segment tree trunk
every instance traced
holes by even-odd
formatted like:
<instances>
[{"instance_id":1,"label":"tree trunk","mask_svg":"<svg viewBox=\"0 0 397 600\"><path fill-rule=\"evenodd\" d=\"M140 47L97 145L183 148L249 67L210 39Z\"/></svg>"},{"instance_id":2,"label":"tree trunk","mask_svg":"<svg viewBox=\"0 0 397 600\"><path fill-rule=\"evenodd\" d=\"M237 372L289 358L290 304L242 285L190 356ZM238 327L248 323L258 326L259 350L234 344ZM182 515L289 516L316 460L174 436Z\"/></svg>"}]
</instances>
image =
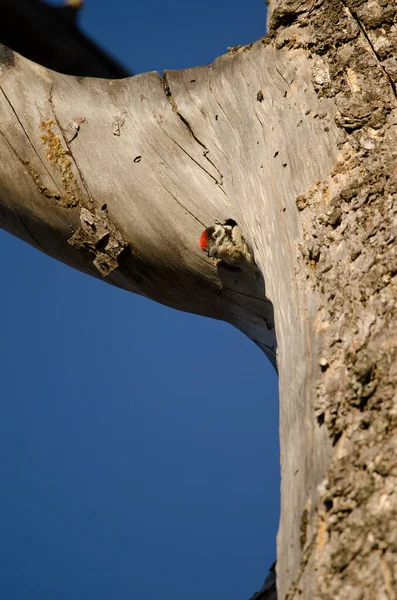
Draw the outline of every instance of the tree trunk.
<instances>
[{"instance_id":1,"label":"tree trunk","mask_svg":"<svg viewBox=\"0 0 397 600\"><path fill-rule=\"evenodd\" d=\"M396 315L397 255L395 243L397 171L396 104L396 7L383 0L303 2L283 0L272 6L269 37L218 58L213 65L165 74L148 73L123 80L82 79L50 72L3 47L0 57L1 155L0 226L54 257L113 284L181 309L228 321L247 333L278 367L280 379L281 517L278 538L277 588L279 598L394 599L397 580L397 497L395 460L397 439L393 434L397 423ZM236 219L253 249L262 276L253 278L210 261L197 244L203 228L228 218Z\"/></svg>"}]
</instances>

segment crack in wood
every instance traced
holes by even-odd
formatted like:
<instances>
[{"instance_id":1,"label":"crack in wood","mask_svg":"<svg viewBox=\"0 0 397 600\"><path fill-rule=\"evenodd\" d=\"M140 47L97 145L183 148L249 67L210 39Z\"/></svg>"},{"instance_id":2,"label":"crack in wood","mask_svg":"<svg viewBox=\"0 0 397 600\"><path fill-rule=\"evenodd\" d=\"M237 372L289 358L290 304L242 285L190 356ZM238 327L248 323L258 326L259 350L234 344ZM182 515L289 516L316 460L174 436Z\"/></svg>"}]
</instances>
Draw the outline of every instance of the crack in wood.
<instances>
[{"instance_id":1,"label":"crack in wood","mask_svg":"<svg viewBox=\"0 0 397 600\"><path fill-rule=\"evenodd\" d=\"M193 139L203 148L203 156L213 167L217 172L219 176L219 180L218 180L195 160L193 157L178 144L179 147L199 166L214 180L217 186L223 191L222 187L223 183L223 175L219 169L208 156L209 150L206 146L195 134L191 125L187 119L182 115L177 106L177 104L173 96L168 79L167 73L163 73L162 78L164 88L166 96L173 110L188 130Z\"/></svg>"},{"instance_id":2,"label":"crack in wood","mask_svg":"<svg viewBox=\"0 0 397 600\"><path fill-rule=\"evenodd\" d=\"M165 186L163 182L159 181L162 186L170 195L177 203L180 207L193 217L202 227L206 228L206 225L187 208L183 203L179 201L175 195Z\"/></svg>"},{"instance_id":3,"label":"crack in wood","mask_svg":"<svg viewBox=\"0 0 397 600\"><path fill-rule=\"evenodd\" d=\"M397 91L396 86L393 80L382 64L381 60L373 44L372 43L364 26L356 13L350 9L345 0L341 0L342 3L346 11L349 15L357 24L360 30L367 42L373 55L382 71L390 86L393 92L395 98L397 99Z\"/></svg>"},{"instance_id":4,"label":"crack in wood","mask_svg":"<svg viewBox=\"0 0 397 600\"><path fill-rule=\"evenodd\" d=\"M174 142L191 160L200 168L212 179L213 179L216 185L219 186L220 190L226 195L226 194L222 188L221 185L218 180L193 157L189 152L178 143L175 139L171 138Z\"/></svg>"},{"instance_id":5,"label":"crack in wood","mask_svg":"<svg viewBox=\"0 0 397 600\"><path fill-rule=\"evenodd\" d=\"M2 87L0 87L1 91L15 116L23 132L30 144L33 150L49 177L52 181L55 187L58 191L61 197L61 192L58 187L49 170L43 160L32 141L29 136L25 128L16 111L7 95Z\"/></svg>"},{"instance_id":6,"label":"crack in wood","mask_svg":"<svg viewBox=\"0 0 397 600\"><path fill-rule=\"evenodd\" d=\"M240 291L234 288L229 288L231 287L224 286L222 289L226 291L230 291L244 296L250 298L263 302L267 304L272 305L271 301L269 299L265 298L261 298L257 296Z\"/></svg>"},{"instance_id":7,"label":"crack in wood","mask_svg":"<svg viewBox=\"0 0 397 600\"><path fill-rule=\"evenodd\" d=\"M49 94L48 99L51 109L52 114L58 127L60 131L65 144L68 149L69 154L79 174L80 180L87 194L89 200L92 204L94 201L92 195L86 182L83 174L72 151L71 151L69 143L66 138L64 130L60 124L56 113L53 99L53 95L54 83L52 82L50 86Z\"/></svg>"},{"instance_id":8,"label":"crack in wood","mask_svg":"<svg viewBox=\"0 0 397 600\"><path fill-rule=\"evenodd\" d=\"M276 65L275 64L275 69L279 75L284 81L287 85L289 88L290 86L290 84L289 83L280 71Z\"/></svg>"},{"instance_id":9,"label":"crack in wood","mask_svg":"<svg viewBox=\"0 0 397 600\"><path fill-rule=\"evenodd\" d=\"M12 202L12 206L22 225L25 229L33 241L36 246L43 252L47 254L48 253L46 248L41 244L33 234L29 227L27 226L25 221L22 217L17 208L14 202Z\"/></svg>"},{"instance_id":10,"label":"crack in wood","mask_svg":"<svg viewBox=\"0 0 397 600\"><path fill-rule=\"evenodd\" d=\"M43 247L33 234L26 224L20 213L17 208L16 204L12 200L12 198L10 198L11 205L16 215L32 240L33 240L34 244L44 252L46 252L45 248ZM18 153L9 141L2 131L0 131L1 136L15 156L20 163L26 168L26 161L20 157Z\"/></svg>"},{"instance_id":11,"label":"crack in wood","mask_svg":"<svg viewBox=\"0 0 397 600\"><path fill-rule=\"evenodd\" d=\"M3 139L10 149L16 158L24 167L32 178L39 192L45 197L49 199L53 199L57 201L56 203L60 205L60 201L62 197L60 192L52 192L43 184L39 174L36 169L32 166L29 160L21 157L17 151L12 145L7 138L4 133L0 130L0 134Z\"/></svg>"},{"instance_id":12,"label":"crack in wood","mask_svg":"<svg viewBox=\"0 0 397 600\"><path fill-rule=\"evenodd\" d=\"M52 118L47 121L41 121L40 126L44 132L41 136L42 144L47 147L47 152L46 157L49 162L55 171L59 173L61 183L64 189L65 195L60 197L61 202L60 205L69 208L79 205L79 198L80 190L76 179L71 169L70 153L64 147L59 137L52 130L52 126L56 124ZM33 174L36 183L40 184L40 178L35 171Z\"/></svg>"}]
</instances>

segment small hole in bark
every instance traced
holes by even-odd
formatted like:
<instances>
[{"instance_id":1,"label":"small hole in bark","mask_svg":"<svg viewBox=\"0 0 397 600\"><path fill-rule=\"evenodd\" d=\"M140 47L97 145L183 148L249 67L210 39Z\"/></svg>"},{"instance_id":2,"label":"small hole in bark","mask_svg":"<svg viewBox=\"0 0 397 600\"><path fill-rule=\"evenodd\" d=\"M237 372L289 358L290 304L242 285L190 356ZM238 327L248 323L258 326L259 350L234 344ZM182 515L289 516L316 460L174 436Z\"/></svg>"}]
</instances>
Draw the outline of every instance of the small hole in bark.
<instances>
[{"instance_id":1,"label":"small hole in bark","mask_svg":"<svg viewBox=\"0 0 397 600\"><path fill-rule=\"evenodd\" d=\"M374 376L374 375L376 368L375 364L372 364L364 370L363 371L360 375L358 379L362 385L365 385L371 382Z\"/></svg>"},{"instance_id":2,"label":"small hole in bark","mask_svg":"<svg viewBox=\"0 0 397 600\"><path fill-rule=\"evenodd\" d=\"M335 446L338 442L342 435L342 433L340 432L336 434L333 439L333 446Z\"/></svg>"},{"instance_id":3,"label":"small hole in bark","mask_svg":"<svg viewBox=\"0 0 397 600\"><path fill-rule=\"evenodd\" d=\"M329 499L324 501L324 505L326 509L327 513L328 512L333 508L333 501Z\"/></svg>"},{"instance_id":4,"label":"small hole in bark","mask_svg":"<svg viewBox=\"0 0 397 600\"><path fill-rule=\"evenodd\" d=\"M134 163L136 163L140 162L142 157L140 156L136 156L134 159Z\"/></svg>"},{"instance_id":5,"label":"small hole in bark","mask_svg":"<svg viewBox=\"0 0 397 600\"><path fill-rule=\"evenodd\" d=\"M341 224L342 216L340 215L336 220L331 223L332 228L335 229Z\"/></svg>"},{"instance_id":6,"label":"small hole in bark","mask_svg":"<svg viewBox=\"0 0 397 600\"><path fill-rule=\"evenodd\" d=\"M364 397L366 398L362 398L359 404L359 409L362 413L364 411L367 405L369 397Z\"/></svg>"},{"instance_id":7,"label":"small hole in bark","mask_svg":"<svg viewBox=\"0 0 397 600\"><path fill-rule=\"evenodd\" d=\"M320 360L320 368L322 372L324 372L328 369L329 365L327 361L324 358Z\"/></svg>"},{"instance_id":8,"label":"small hole in bark","mask_svg":"<svg viewBox=\"0 0 397 600\"><path fill-rule=\"evenodd\" d=\"M103 211L107 210L107 204L106 203L102 205L101 210L103 210Z\"/></svg>"},{"instance_id":9,"label":"small hole in bark","mask_svg":"<svg viewBox=\"0 0 397 600\"><path fill-rule=\"evenodd\" d=\"M109 234L105 234L100 240L99 239L95 245L95 247L98 249L102 249L108 244L110 236Z\"/></svg>"},{"instance_id":10,"label":"small hole in bark","mask_svg":"<svg viewBox=\"0 0 397 600\"><path fill-rule=\"evenodd\" d=\"M319 425L320 426L324 425L325 417L324 413L322 413L317 417L317 421Z\"/></svg>"}]
</instances>

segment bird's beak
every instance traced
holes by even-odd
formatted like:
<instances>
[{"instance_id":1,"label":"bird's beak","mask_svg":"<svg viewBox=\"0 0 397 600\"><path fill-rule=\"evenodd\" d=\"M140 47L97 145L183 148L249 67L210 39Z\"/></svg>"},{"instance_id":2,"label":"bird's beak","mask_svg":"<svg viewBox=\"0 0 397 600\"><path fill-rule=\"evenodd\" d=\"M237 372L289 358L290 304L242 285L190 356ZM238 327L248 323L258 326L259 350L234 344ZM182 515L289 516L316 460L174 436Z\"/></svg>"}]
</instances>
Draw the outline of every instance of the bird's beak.
<instances>
[{"instance_id":1,"label":"bird's beak","mask_svg":"<svg viewBox=\"0 0 397 600\"><path fill-rule=\"evenodd\" d=\"M213 244L213 247L212 245L208 252L208 256L211 257L216 257L216 248Z\"/></svg>"}]
</instances>

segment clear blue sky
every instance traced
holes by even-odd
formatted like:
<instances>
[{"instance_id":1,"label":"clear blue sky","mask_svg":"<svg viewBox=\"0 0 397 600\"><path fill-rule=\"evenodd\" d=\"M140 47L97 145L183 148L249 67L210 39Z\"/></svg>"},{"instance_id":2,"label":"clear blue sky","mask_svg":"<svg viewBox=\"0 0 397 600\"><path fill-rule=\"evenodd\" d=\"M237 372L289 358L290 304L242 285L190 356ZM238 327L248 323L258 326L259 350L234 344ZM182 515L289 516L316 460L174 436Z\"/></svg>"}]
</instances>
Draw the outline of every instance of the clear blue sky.
<instances>
[{"instance_id":1,"label":"clear blue sky","mask_svg":"<svg viewBox=\"0 0 397 600\"><path fill-rule=\"evenodd\" d=\"M0 251L3 258L0 303L2 325L0 449L0 597L5 600L189 600L246 600L260 587L275 556L275 541L279 511L278 410L276 377L268 361L256 346L231 326L200 317L181 313L116 289L69 269L0 231ZM85 31L135 72L181 68L209 63L229 46L248 43L264 35L266 9L262 0L222 2L218 0L140 2L88 0L80 19Z\"/></svg>"}]
</instances>

